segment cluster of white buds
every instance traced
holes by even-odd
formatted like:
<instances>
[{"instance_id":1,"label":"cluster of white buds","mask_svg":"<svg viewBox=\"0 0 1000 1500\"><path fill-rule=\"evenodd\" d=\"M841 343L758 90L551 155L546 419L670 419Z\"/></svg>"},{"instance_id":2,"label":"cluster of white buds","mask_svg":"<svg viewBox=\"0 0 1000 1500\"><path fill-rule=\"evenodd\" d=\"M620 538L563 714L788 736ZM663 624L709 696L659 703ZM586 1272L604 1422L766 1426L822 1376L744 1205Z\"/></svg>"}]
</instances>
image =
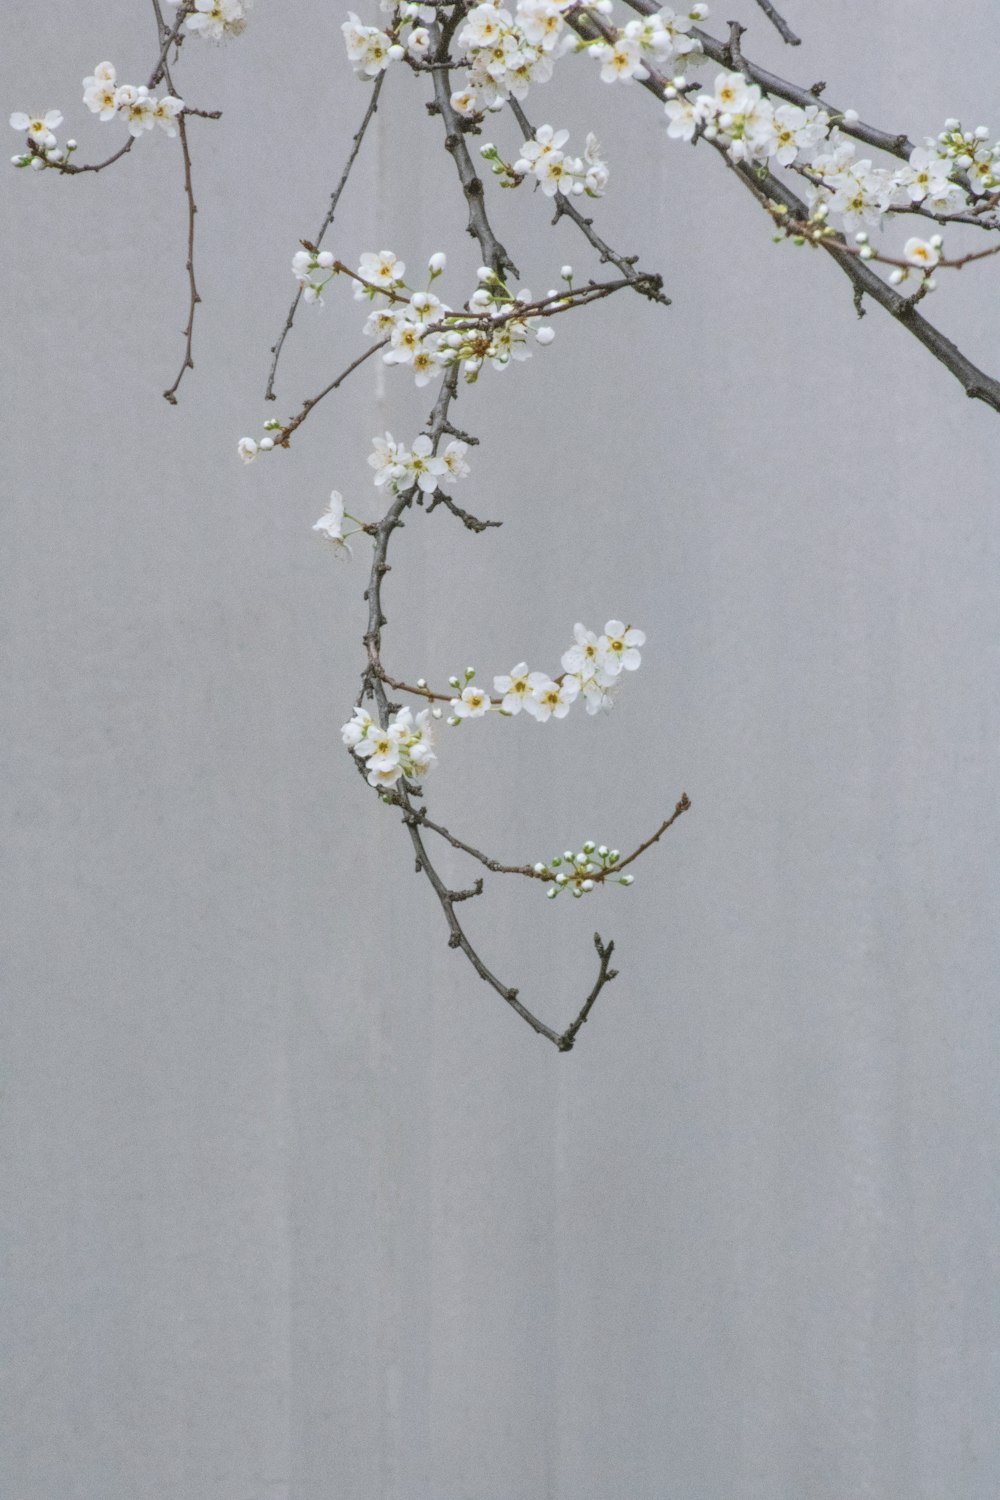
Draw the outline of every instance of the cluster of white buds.
<instances>
[{"instance_id":1,"label":"cluster of white buds","mask_svg":"<svg viewBox=\"0 0 1000 1500\"><path fill-rule=\"evenodd\" d=\"M448 679L457 696L450 701L449 725L456 726L466 719L483 717L493 709L505 717L517 716L522 710L539 722L565 718L576 701L582 698L590 715L612 708L612 693L622 672L637 670L641 661L640 647L645 644L645 634L617 620L609 620L600 636L578 623L574 628L575 643L561 656L562 673L554 678L543 672L531 671L526 662L517 663L509 673L495 676L493 682L496 699L474 683L475 668L467 667L463 679L456 676Z\"/></svg>"},{"instance_id":2,"label":"cluster of white buds","mask_svg":"<svg viewBox=\"0 0 1000 1500\"><path fill-rule=\"evenodd\" d=\"M104 61L95 66L94 73L83 79L83 102L102 122L118 117L126 121L130 134L137 137L157 124L170 136L177 136L177 117L184 111L183 101L169 94L156 98L145 85L118 84L116 80L116 69L110 61Z\"/></svg>"},{"instance_id":3,"label":"cluster of white buds","mask_svg":"<svg viewBox=\"0 0 1000 1500\"><path fill-rule=\"evenodd\" d=\"M237 444L238 455L244 463L249 464L261 453L267 453L273 450L275 445L275 440L270 434L281 430L283 425L280 420L272 418L264 423L264 434L259 441L249 437L242 437Z\"/></svg>"},{"instance_id":4,"label":"cluster of white buds","mask_svg":"<svg viewBox=\"0 0 1000 1500\"><path fill-rule=\"evenodd\" d=\"M1000 142L991 142L989 127L981 125L970 131L964 130L958 118L948 118L938 136L927 140L927 148L936 158L948 161L953 168L964 174L973 197L979 197L996 190L1000 185Z\"/></svg>"},{"instance_id":5,"label":"cluster of white buds","mask_svg":"<svg viewBox=\"0 0 1000 1500\"><path fill-rule=\"evenodd\" d=\"M492 163L492 170L504 187L515 187L532 175L546 196L553 197L559 192L568 195L587 195L595 199L603 195L609 178L609 169L602 157L600 145L594 133L588 133L583 157L574 157L562 151L569 134L566 130L556 131L548 124L538 127L533 137L523 143L521 155L513 165L504 162L493 143L484 144L480 149L481 156Z\"/></svg>"},{"instance_id":6,"label":"cluster of white buds","mask_svg":"<svg viewBox=\"0 0 1000 1500\"><path fill-rule=\"evenodd\" d=\"M210 40L220 40L228 36L238 36L246 28L247 14L253 0L194 0L193 10L184 18L187 31ZM165 0L166 3L176 8L182 0Z\"/></svg>"},{"instance_id":7,"label":"cluster of white buds","mask_svg":"<svg viewBox=\"0 0 1000 1500\"><path fill-rule=\"evenodd\" d=\"M534 875L553 882L546 891L548 899L555 899L561 892L570 891L576 898L590 893L600 884L605 884L620 860L620 851L587 840L578 853L568 850L561 855L555 855L547 862L536 863L533 867ZM627 887L633 883L632 875L614 876L614 882Z\"/></svg>"},{"instance_id":8,"label":"cluster of white buds","mask_svg":"<svg viewBox=\"0 0 1000 1500\"><path fill-rule=\"evenodd\" d=\"M386 789L393 786L401 778L418 779L433 767L437 760L432 747L431 712L423 709L415 715L406 706L390 717L388 725L384 728L363 708L358 707L349 721L342 726L341 734L344 744L367 765L367 779L370 785Z\"/></svg>"}]
</instances>

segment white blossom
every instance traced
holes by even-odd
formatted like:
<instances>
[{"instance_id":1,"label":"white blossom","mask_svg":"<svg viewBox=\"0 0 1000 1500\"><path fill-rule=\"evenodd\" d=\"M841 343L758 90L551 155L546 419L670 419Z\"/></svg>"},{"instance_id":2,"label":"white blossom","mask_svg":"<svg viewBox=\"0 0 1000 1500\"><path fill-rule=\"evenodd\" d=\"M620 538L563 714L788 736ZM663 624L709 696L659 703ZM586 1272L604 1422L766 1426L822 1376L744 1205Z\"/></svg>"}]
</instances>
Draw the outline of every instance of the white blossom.
<instances>
[{"instance_id":1,"label":"white blossom","mask_svg":"<svg viewBox=\"0 0 1000 1500\"><path fill-rule=\"evenodd\" d=\"M313 530L318 532L333 545L334 553L338 560L347 560L352 556L352 550L343 535L343 525L345 514L344 500L338 491L332 490L328 510L313 526Z\"/></svg>"},{"instance_id":2,"label":"white blossom","mask_svg":"<svg viewBox=\"0 0 1000 1500\"><path fill-rule=\"evenodd\" d=\"M11 113L10 124L14 129L26 134L28 138L41 147L54 147L56 143L55 131L64 120L60 110L52 109L43 114L31 115L21 112Z\"/></svg>"},{"instance_id":3,"label":"white blossom","mask_svg":"<svg viewBox=\"0 0 1000 1500\"><path fill-rule=\"evenodd\" d=\"M514 666L509 673L495 676L493 681L494 691L502 696L501 710L508 715L517 715L530 699L532 692L531 676L541 674L529 674L527 663L521 662Z\"/></svg>"},{"instance_id":4,"label":"white blossom","mask_svg":"<svg viewBox=\"0 0 1000 1500\"><path fill-rule=\"evenodd\" d=\"M524 702L525 710L540 722L546 722L550 717L565 718L579 693L579 684L573 676L568 676L559 681L554 681L542 673L531 673L529 679L531 694Z\"/></svg>"}]
</instances>

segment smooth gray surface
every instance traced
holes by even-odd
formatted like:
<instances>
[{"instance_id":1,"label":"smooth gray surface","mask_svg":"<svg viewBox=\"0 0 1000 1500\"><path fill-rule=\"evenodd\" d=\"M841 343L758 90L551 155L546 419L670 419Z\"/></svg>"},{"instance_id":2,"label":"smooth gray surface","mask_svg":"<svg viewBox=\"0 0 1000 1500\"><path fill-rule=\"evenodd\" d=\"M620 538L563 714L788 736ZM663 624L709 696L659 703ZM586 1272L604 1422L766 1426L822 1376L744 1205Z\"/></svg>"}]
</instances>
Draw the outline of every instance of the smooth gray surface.
<instances>
[{"instance_id":1,"label":"smooth gray surface","mask_svg":"<svg viewBox=\"0 0 1000 1500\"><path fill-rule=\"evenodd\" d=\"M337 569L308 530L333 486L375 516L365 456L374 431L413 437L429 404L404 375L359 374L280 454L242 470L234 442L262 422L266 352L285 314L296 238L313 233L365 99L343 60L337 7L258 4L245 38L223 49L188 46L178 77L188 100L226 113L192 130L199 205L197 368L173 411L160 398L181 353L184 227L177 142L148 137L115 172L73 182L5 173L6 391L4 901L5 1494L17 1500L990 1500L999 1492L996 1147L999 423L876 310L857 324L843 278L817 255L771 245L766 223L712 162L663 138L659 110L636 89L605 90L581 62L529 98L531 119L600 133L614 173L597 225L665 273L670 311L619 300L563 325L551 350L462 396L458 418L483 436L462 501L506 524L477 540L439 511L399 536L387 596L389 665L408 676L555 662L574 620L624 615L649 633L643 667L608 720L475 725L445 743L429 790L442 816L510 858L537 858L589 836L630 847L688 790L694 809L640 867L635 889L551 907L533 890L494 884L468 920L499 967L554 1024L568 1020L591 978L593 925L618 939L622 974L569 1057L536 1040L446 947L441 916L392 815L366 798L336 735L356 691L364 568ZM785 52L751 5L748 51L919 137L953 113L996 126L993 5L792 6L804 47ZM331 243L348 259L388 244L413 265L444 245L452 300L462 296L459 189L414 81L396 75ZM121 131L85 116L77 82L102 57L141 77L153 51L145 6L55 3L7 27L3 110L59 105L88 158ZM344 292L301 322L287 348L276 412L287 414L357 347L357 307ZM500 197L496 216L530 286L544 291L565 259L590 272L585 246L524 193ZM996 369L996 272L987 266L944 285L931 314Z\"/></svg>"}]
</instances>

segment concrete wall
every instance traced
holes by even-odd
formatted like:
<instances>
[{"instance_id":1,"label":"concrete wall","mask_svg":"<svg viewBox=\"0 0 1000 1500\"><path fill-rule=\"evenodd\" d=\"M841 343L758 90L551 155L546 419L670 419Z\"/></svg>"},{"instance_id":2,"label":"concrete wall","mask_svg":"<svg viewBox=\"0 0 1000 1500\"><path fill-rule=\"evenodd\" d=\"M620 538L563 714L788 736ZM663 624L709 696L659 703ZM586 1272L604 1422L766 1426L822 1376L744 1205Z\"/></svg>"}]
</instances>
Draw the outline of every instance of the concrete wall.
<instances>
[{"instance_id":1,"label":"concrete wall","mask_svg":"<svg viewBox=\"0 0 1000 1500\"><path fill-rule=\"evenodd\" d=\"M648 631L644 664L609 719L475 724L445 740L428 790L443 820L506 858L535 859L589 836L630 848L688 791L694 808L638 868L636 885L571 904L495 880L466 914L487 958L553 1023L565 1024L591 983L593 926L617 940L621 972L569 1057L536 1039L446 946L442 917L393 814L367 797L338 740L361 669L363 564L338 569L309 530L333 485L374 518L367 452L373 432L415 436L430 404L406 376L367 367L278 454L243 470L234 443L324 384L359 346L357 307L344 290L302 319L287 347L276 409L262 403L268 351L286 310L297 238L314 233L366 97L346 69L336 6L258 4L244 39L223 48L186 46L177 79L188 101L226 115L191 127L199 207L197 364L174 411L160 399L182 353L185 230L178 143L150 136L115 171L72 181L4 173L6 378L4 887L5 1494L21 1500L987 1500L1000 1490L996 1280L999 423L876 308L859 324L843 277L820 255L773 244L759 211L707 154L666 141L661 111L637 89L606 90L581 60L528 99L530 118L601 135L614 173L597 227L665 276L669 311L620 298L561 326L551 350L462 394L457 418L484 438L461 500L505 526L475 539L439 509L398 536L387 590L389 666L409 676L556 663L574 621L622 615ZM919 138L953 114L995 126L994 6L976 0L952 17L931 3L806 7L787 2L805 45L788 51L748 3L746 51ZM461 194L416 80L395 72L331 243L346 259L388 245L412 264L448 248L447 295L460 301L479 256L458 243ZM55 4L7 18L3 109L61 106L88 159L122 134L83 111L78 80L109 56L124 79L148 72L155 39L146 6ZM496 222L536 292L566 260L592 275L586 244L526 193L497 195ZM998 369L993 266L943 282L928 310L988 368ZM513 122L498 118L493 139L516 150Z\"/></svg>"}]
</instances>

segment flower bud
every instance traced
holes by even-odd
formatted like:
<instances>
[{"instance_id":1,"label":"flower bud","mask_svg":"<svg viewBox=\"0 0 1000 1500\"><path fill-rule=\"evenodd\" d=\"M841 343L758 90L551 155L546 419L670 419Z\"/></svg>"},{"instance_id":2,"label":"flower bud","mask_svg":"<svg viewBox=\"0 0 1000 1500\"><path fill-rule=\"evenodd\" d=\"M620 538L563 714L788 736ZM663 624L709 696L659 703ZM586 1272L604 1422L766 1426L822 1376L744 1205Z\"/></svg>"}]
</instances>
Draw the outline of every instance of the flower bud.
<instances>
[{"instance_id":1,"label":"flower bud","mask_svg":"<svg viewBox=\"0 0 1000 1500\"><path fill-rule=\"evenodd\" d=\"M591 892L594 888L594 882L589 879L582 881L581 889L585 892Z\"/></svg>"},{"instance_id":2,"label":"flower bud","mask_svg":"<svg viewBox=\"0 0 1000 1500\"><path fill-rule=\"evenodd\" d=\"M258 444L259 450L264 452L271 451L274 446L274 442L272 438L268 437L263 437Z\"/></svg>"},{"instance_id":3,"label":"flower bud","mask_svg":"<svg viewBox=\"0 0 1000 1500\"><path fill-rule=\"evenodd\" d=\"M545 346L551 343L555 337L555 330L548 325L544 325L538 329L535 336L538 344Z\"/></svg>"},{"instance_id":4,"label":"flower bud","mask_svg":"<svg viewBox=\"0 0 1000 1500\"><path fill-rule=\"evenodd\" d=\"M543 875L547 867L543 863L539 862L533 866L533 870L536 875Z\"/></svg>"},{"instance_id":5,"label":"flower bud","mask_svg":"<svg viewBox=\"0 0 1000 1500\"><path fill-rule=\"evenodd\" d=\"M440 274L444 269L446 262L446 254L443 252L436 252L431 257L428 264L431 272L435 274Z\"/></svg>"},{"instance_id":6,"label":"flower bud","mask_svg":"<svg viewBox=\"0 0 1000 1500\"><path fill-rule=\"evenodd\" d=\"M391 46L388 50L388 57L394 61L401 61L405 56L405 50L400 44L396 43Z\"/></svg>"},{"instance_id":7,"label":"flower bud","mask_svg":"<svg viewBox=\"0 0 1000 1500\"><path fill-rule=\"evenodd\" d=\"M556 897L558 893L557 889L555 887L551 887L547 890L546 894L549 899L552 899Z\"/></svg>"},{"instance_id":8,"label":"flower bud","mask_svg":"<svg viewBox=\"0 0 1000 1500\"><path fill-rule=\"evenodd\" d=\"M572 280L573 274L573 267L570 265L564 265L561 270L560 274L563 279L568 281Z\"/></svg>"},{"instance_id":9,"label":"flower bud","mask_svg":"<svg viewBox=\"0 0 1000 1500\"><path fill-rule=\"evenodd\" d=\"M630 886L633 882L633 876L627 874L619 877L619 883L625 886Z\"/></svg>"},{"instance_id":10,"label":"flower bud","mask_svg":"<svg viewBox=\"0 0 1000 1500\"><path fill-rule=\"evenodd\" d=\"M321 251L317 257L317 262L318 266L324 269L328 269L332 267L334 263L334 255L329 251Z\"/></svg>"}]
</instances>

